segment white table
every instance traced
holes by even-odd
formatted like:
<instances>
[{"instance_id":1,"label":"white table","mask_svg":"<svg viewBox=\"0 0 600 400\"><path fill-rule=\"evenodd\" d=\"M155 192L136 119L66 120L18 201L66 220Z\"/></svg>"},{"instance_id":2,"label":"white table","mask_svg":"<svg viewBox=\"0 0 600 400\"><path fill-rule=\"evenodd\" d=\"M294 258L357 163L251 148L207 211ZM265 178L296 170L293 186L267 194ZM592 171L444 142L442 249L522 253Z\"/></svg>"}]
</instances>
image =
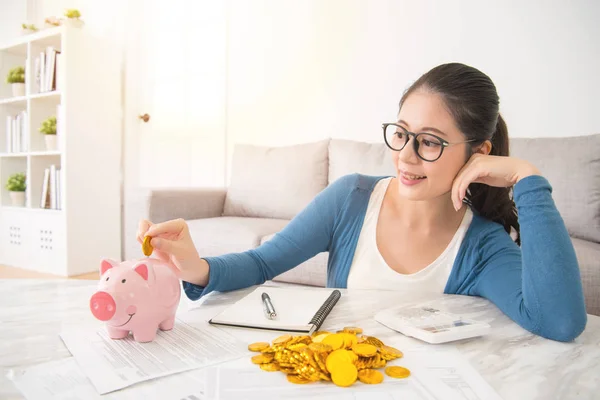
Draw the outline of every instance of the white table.
<instances>
[{"instance_id":1,"label":"white table","mask_svg":"<svg viewBox=\"0 0 600 400\"><path fill-rule=\"evenodd\" d=\"M343 296L321 329L336 329L351 325L361 326L367 333L381 338L385 343L400 335L373 321L372 317L377 310L407 301L436 299L470 305L476 311L472 315L491 324L494 332L486 337L454 343L471 364L504 399L600 399L600 317L588 316L588 324L583 334L572 343L555 342L528 333L502 314L495 306L484 299L462 296L448 300L448 296L431 296L380 291L376 292L342 290ZM89 312L89 299L96 286L95 281L59 280L0 280L0 399L22 399L21 395L7 375L12 369L71 356L58 335L64 326L82 323L98 323ZM191 303L183 296L181 311L193 315L205 314L207 318L221 308L245 295L252 288L236 292L210 294L203 304ZM243 331L243 338L248 341L258 339L269 340L279 334L254 330L251 334ZM230 328L232 333L240 335L240 329Z\"/></svg>"}]
</instances>

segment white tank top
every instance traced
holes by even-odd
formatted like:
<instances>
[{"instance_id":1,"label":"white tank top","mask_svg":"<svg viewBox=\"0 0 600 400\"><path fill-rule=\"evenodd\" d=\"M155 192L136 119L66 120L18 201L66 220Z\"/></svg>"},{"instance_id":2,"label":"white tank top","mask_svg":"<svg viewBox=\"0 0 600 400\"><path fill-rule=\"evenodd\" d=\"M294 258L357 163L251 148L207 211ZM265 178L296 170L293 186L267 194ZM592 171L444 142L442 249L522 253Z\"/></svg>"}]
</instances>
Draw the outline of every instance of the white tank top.
<instances>
[{"instance_id":1,"label":"white tank top","mask_svg":"<svg viewBox=\"0 0 600 400\"><path fill-rule=\"evenodd\" d=\"M388 266L377 247L376 240L376 227L383 199L389 184L392 178L386 178L379 181L372 192L348 277L347 284L348 289L372 289L400 291L404 290L443 293L461 243L472 219L472 210L468 208L457 231L447 247L438 258L425 268L413 274L402 274L395 271Z\"/></svg>"}]
</instances>

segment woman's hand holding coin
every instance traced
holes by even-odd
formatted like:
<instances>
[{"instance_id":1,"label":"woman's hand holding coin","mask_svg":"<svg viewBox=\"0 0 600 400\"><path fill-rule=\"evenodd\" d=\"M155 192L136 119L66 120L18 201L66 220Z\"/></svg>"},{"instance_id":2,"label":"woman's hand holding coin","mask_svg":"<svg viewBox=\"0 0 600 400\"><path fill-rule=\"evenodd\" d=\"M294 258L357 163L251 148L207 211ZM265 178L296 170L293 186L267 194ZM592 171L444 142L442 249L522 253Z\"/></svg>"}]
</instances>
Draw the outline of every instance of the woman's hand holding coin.
<instances>
[{"instance_id":1,"label":"woman's hand holding coin","mask_svg":"<svg viewBox=\"0 0 600 400\"><path fill-rule=\"evenodd\" d=\"M208 285L209 267L207 262L200 258L190 235L187 223L182 219L176 219L156 224L144 219L140 221L137 234L137 240L142 246L142 250L146 256L153 254L159 259L163 261L176 271L178 275L182 280L202 286Z\"/></svg>"}]
</instances>

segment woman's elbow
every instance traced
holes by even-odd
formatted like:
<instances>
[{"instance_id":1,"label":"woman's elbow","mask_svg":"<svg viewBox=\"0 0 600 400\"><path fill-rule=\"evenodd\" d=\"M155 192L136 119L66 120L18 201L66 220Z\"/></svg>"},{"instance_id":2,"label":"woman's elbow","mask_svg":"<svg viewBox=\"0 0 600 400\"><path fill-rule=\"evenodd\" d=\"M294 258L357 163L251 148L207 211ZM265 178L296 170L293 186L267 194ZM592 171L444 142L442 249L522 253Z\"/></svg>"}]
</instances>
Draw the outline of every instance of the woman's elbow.
<instances>
[{"instance_id":1,"label":"woman's elbow","mask_svg":"<svg viewBox=\"0 0 600 400\"><path fill-rule=\"evenodd\" d=\"M583 311L575 312L569 315L568 317L560 319L555 319L550 321L548 326L541 329L540 335L549 339L562 342L571 342L581 335L581 334L585 329L587 322L587 315L584 309Z\"/></svg>"}]
</instances>

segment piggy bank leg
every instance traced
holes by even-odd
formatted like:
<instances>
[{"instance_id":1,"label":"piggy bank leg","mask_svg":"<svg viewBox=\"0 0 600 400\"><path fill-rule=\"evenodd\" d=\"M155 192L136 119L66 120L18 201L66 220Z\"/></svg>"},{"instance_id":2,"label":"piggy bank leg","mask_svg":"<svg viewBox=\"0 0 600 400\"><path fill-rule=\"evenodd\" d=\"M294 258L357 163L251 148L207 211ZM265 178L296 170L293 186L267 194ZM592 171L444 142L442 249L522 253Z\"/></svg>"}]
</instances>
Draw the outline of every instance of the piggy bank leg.
<instances>
[{"instance_id":1,"label":"piggy bank leg","mask_svg":"<svg viewBox=\"0 0 600 400\"><path fill-rule=\"evenodd\" d=\"M147 327L143 329L139 329L132 332L134 337L135 341L140 342L150 342L154 340L156 336L157 327L155 326L153 327Z\"/></svg>"},{"instance_id":2,"label":"piggy bank leg","mask_svg":"<svg viewBox=\"0 0 600 400\"><path fill-rule=\"evenodd\" d=\"M164 331L167 331L173 329L175 321L175 316L173 315L165 320L159 324L159 328Z\"/></svg>"},{"instance_id":3,"label":"piggy bank leg","mask_svg":"<svg viewBox=\"0 0 600 400\"><path fill-rule=\"evenodd\" d=\"M113 327L107 325L106 328L110 338L113 339L121 339L126 338L129 334L129 330L125 330Z\"/></svg>"}]
</instances>

